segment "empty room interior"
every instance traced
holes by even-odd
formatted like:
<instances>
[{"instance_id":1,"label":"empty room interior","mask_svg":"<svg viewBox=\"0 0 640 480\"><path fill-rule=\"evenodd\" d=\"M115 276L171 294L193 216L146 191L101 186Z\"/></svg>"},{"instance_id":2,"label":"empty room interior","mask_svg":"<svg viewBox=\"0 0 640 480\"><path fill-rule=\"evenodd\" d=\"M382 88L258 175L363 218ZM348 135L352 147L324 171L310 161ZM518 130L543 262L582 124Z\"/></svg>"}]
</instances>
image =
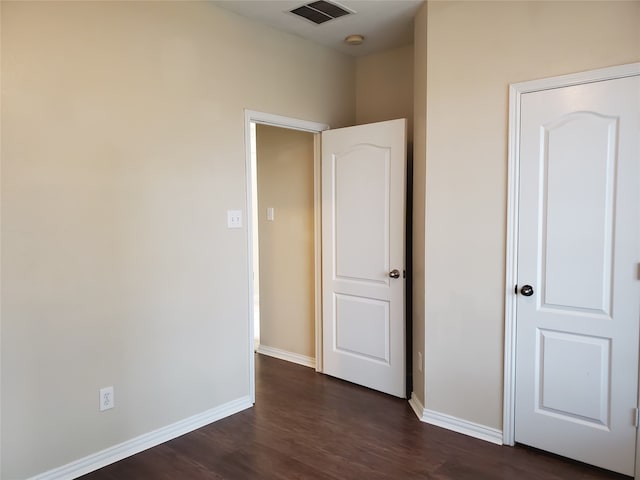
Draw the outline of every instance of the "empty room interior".
<instances>
[{"instance_id":1,"label":"empty room interior","mask_svg":"<svg viewBox=\"0 0 640 480\"><path fill-rule=\"evenodd\" d=\"M122 478L435 478L640 478L638 375L640 329L640 0L604 1L365 0L321 1L0 1L0 479L7 480L73 479L95 472L95 480ZM283 456L254 470L230 445L250 447L266 424L280 445L309 441L308 450L272 448ZM372 448L368 460L326 453L332 443L313 434L333 424L346 445L362 430L387 445ZM166 448L195 470L107 470L136 458L152 469L157 448ZM184 442L210 436L202 452ZM297 436L289 438L281 429L289 416ZM198 463L208 449L216 462ZM348 469L349 457L365 470Z\"/></svg>"}]
</instances>

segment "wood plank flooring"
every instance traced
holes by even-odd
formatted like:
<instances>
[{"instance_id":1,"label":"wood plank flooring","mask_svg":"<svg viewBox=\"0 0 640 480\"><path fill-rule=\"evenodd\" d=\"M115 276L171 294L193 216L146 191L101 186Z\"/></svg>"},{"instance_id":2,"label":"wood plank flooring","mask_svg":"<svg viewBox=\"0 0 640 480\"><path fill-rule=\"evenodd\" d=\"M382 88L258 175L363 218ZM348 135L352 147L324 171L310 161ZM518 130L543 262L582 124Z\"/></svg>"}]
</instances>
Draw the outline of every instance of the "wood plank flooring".
<instances>
[{"instance_id":1,"label":"wood plank flooring","mask_svg":"<svg viewBox=\"0 0 640 480\"><path fill-rule=\"evenodd\" d=\"M341 479L424 479L433 480L536 479L562 480L571 479L592 480L628 478L524 447L505 447L492 444L420 422L412 411L407 402L317 373L311 369L268 357L256 355L256 406L252 408L82 477L86 480L173 479L205 480L296 479L336 480Z\"/></svg>"}]
</instances>

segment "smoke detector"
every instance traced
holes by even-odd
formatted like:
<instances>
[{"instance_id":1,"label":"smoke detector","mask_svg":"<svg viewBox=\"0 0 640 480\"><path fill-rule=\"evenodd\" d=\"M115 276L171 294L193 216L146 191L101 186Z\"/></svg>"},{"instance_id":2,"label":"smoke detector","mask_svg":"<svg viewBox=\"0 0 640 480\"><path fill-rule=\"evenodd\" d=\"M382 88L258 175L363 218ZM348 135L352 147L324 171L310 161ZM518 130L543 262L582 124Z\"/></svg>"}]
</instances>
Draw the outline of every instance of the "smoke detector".
<instances>
[{"instance_id":1,"label":"smoke detector","mask_svg":"<svg viewBox=\"0 0 640 480\"><path fill-rule=\"evenodd\" d=\"M364 36L359 34L351 34L353 35L348 35L344 40L348 45L353 46L361 45L362 44L364 40Z\"/></svg>"}]
</instances>

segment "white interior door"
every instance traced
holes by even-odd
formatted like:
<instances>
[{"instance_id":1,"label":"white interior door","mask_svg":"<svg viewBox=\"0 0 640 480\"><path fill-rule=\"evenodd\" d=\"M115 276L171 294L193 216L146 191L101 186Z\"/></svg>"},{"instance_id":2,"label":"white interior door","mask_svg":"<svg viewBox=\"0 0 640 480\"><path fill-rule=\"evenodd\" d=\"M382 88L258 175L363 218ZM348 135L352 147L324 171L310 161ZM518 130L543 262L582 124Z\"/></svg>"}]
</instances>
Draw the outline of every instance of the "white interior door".
<instances>
[{"instance_id":1,"label":"white interior door","mask_svg":"<svg viewBox=\"0 0 640 480\"><path fill-rule=\"evenodd\" d=\"M406 120L402 119L327 131L322 133L322 171L323 371L327 374L399 397L405 397L405 234Z\"/></svg>"},{"instance_id":2,"label":"white interior door","mask_svg":"<svg viewBox=\"0 0 640 480\"><path fill-rule=\"evenodd\" d=\"M623 78L523 94L521 104L520 183L517 269L518 273L515 433L515 441L628 475L634 475L636 444L635 418L638 392L638 360L640 301L639 263L640 259L640 76Z\"/></svg>"}]
</instances>

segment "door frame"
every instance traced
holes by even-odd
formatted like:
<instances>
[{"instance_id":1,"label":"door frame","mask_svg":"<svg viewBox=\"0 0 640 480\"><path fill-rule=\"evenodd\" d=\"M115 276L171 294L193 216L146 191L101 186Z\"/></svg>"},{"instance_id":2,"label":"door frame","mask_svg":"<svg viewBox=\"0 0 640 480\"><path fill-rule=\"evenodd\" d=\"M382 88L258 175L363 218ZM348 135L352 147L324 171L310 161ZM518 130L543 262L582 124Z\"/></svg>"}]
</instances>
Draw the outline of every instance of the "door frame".
<instances>
[{"instance_id":1,"label":"door frame","mask_svg":"<svg viewBox=\"0 0 640 480\"><path fill-rule=\"evenodd\" d=\"M315 281L314 309L315 333L315 347L316 371L322 372L322 334L321 311L321 193L320 184L321 175L320 168L320 133L329 129L329 125L321 123L288 117L262 112L244 109L245 153L246 205L247 238L248 298L248 315L249 333L248 338L250 399L255 404L255 367L254 344L254 281L253 230L258 227L253 225L253 202L251 156L251 131L250 124L254 123L307 132L314 134L314 259Z\"/></svg>"},{"instance_id":2,"label":"door frame","mask_svg":"<svg viewBox=\"0 0 640 480\"><path fill-rule=\"evenodd\" d=\"M517 282L518 229L519 217L519 185L521 106L522 95L527 93L640 75L640 62L560 76L511 84L509 90L508 185L506 258L505 295L505 323L503 425L503 444L513 446L515 442L515 393L516 371L516 333L517 319L515 286ZM638 465L640 457L640 432L636 432L636 461L635 478L640 480L640 469Z\"/></svg>"}]
</instances>

